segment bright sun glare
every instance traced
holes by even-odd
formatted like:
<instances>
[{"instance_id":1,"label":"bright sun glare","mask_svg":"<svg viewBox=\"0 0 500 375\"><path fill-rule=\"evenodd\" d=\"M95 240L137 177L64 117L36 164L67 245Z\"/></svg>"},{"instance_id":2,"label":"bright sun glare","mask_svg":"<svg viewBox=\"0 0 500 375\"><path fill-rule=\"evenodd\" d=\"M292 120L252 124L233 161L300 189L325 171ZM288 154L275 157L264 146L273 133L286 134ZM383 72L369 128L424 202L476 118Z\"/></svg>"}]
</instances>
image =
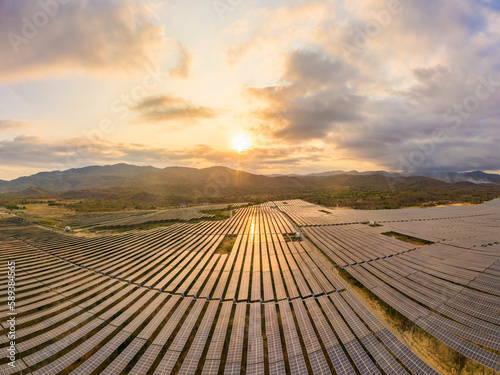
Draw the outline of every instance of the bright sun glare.
<instances>
[{"instance_id":1,"label":"bright sun glare","mask_svg":"<svg viewBox=\"0 0 500 375\"><path fill-rule=\"evenodd\" d=\"M240 152L244 151L251 147L251 143L249 138L247 135L241 134L234 137L233 136L232 143L232 148L237 151Z\"/></svg>"}]
</instances>

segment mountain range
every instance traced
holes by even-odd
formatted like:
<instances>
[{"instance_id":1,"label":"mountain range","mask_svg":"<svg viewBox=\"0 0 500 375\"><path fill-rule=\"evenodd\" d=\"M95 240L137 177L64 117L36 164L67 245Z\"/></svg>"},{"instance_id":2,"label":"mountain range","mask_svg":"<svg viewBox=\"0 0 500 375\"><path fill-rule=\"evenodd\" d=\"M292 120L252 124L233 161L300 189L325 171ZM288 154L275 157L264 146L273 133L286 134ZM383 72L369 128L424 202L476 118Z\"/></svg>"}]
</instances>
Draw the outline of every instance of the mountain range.
<instances>
[{"instance_id":1,"label":"mountain range","mask_svg":"<svg viewBox=\"0 0 500 375\"><path fill-rule=\"evenodd\" d=\"M334 170L325 172L307 174L307 176L312 176L323 177L340 175L344 174L357 176L364 175L372 175L376 174L391 177L407 177L411 176L413 177L417 176L428 177L448 183L465 182L470 182L476 184L500 184L500 174L490 174L482 171L462 172L433 172L423 171L410 174L402 174L394 172L380 171L372 171L360 172L353 170L350 171ZM286 176L299 176L295 174L289 174ZM279 175L271 175L274 176L281 176Z\"/></svg>"},{"instance_id":2,"label":"mountain range","mask_svg":"<svg viewBox=\"0 0 500 375\"><path fill-rule=\"evenodd\" d=\"M233 202L253 202L299 198L324 205L371 209L382 208L396 208L423 204L427 202L445 202L452 203L459 202L480 203L500 196L500 176L481 172L436 174L429 176L405 176L383 171L370 172L334 171L305 175L283 175L265 176L223 167L196 168L178 167L161 168L123 164L92 166L61 171L44 172L8 181L0 181L0 206L18 202L55 200L63 202L80 211L117 211L127 209L147 209L157 207L168 207L189 204Z\"/></svg>"},{"instance_id":3,"label":"mountain range","mask_svg":"<svg viewBox=\"0 0 500 375\"><path fill-rule=\"evenodd\" d=\"M91 189L104 189L112 187L142 189L149 191L156 191L163 188L180 189L191 187L205 190L227 188L235 188L245 190L249 187L259 190L272 190L285 187L290 189L329 185L333 184L343 187L368 188L383 188L389 179L396 181L398 186L404 187L420 185L424 187L438 187L447 184L468 183L479 184L500 184L500 174L490 174L478 171L464 173L450 172L423 172L418 175L402 175L395 173L383 171L362 172L338 170L304 175L291 174L287 175L258 175L223 167L213 167L200 169L183 167L168 167L163 169L150 166L138 166L121 163L107 166L93 166L71 169L64 171L43 172L9 181L0 180L0 193L11 192L17 192L27 189L34 188L52 191L61 191Z\"/></svg>"},{"instance_id":4,"label":"mountain range","mask_svg":"<svg viewBox=\"0 0 500 375\"><path fill-rule=\"evenodd\" d=\"M163 169L150 166L138 166L126 164L116 164L105 166L92 166L61 171L43 172L9 181L0 180L0 193L17 192L29 189L40 189L50 191L67 191L116 188L142 190L156 193L161 191L180 192L190 189L209 194L222 189L230 189L245 194L268 192L284 189L291 191L313 188L322 188L334 186L341 187L384 189L388 186L388 180L393 180L397 187L410 187L414 186L438 188L453 184L463 187L469 184L500 184L500 175L486 173L479 171L464 173L423 173L418 176L411 176L382 171L365 172L349 171L333 171L303 175L258 175L223 167L213 167L200 169L183 167L168 167Z\"/></svg>"}]
</instances>

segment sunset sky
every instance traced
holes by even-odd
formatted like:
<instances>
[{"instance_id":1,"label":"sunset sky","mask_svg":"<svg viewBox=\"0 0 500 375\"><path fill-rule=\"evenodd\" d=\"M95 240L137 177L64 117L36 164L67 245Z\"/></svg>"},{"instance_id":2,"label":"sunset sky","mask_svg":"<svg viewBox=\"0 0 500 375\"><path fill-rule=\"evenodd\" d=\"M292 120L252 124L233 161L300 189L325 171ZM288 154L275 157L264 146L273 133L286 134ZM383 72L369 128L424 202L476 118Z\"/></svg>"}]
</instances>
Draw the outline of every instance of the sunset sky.
<instances>
[{"instance_id":1,"label":"sunset sky","mask_svg":"<svg viewBox=\"0 0 500 375\"><path fill-rule=\"evenodd\" d=\"M7 180L37 172L125 162L139 165L208 167L216 164L263 174L306 173L331 170L454 171L500 171L500 5L498 1L380 0L353 1L329 0L171 0L161 1L93 0L0 0L0 179Z\"/></svg>"}]
</instances>

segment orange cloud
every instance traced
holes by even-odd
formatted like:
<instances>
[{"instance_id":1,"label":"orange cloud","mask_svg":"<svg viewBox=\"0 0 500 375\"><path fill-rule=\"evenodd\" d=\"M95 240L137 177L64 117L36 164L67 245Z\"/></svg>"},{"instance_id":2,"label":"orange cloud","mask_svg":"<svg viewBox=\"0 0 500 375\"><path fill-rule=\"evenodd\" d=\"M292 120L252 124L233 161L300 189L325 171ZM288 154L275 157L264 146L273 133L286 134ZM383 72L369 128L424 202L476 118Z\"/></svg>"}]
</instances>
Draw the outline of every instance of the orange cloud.
<instances>
[{"instance_id":1,"label":"orange cloud","mask_svg":"<svg viewBox=\"0 0 500 375\"><path fill-rule=\"evenodd\" d=\"M42 2L22 0L8 2L0 15L0 48L2 55L0 62L0 81L9 82L52 76L83 73L111 74L144 70L145 66L153 64L159 53L167 42L163 28L154 22L154 9L151 3L113 0L90 1L86 0L73 0L69 2L49 1Z\"/></svg>"}]
</instances>

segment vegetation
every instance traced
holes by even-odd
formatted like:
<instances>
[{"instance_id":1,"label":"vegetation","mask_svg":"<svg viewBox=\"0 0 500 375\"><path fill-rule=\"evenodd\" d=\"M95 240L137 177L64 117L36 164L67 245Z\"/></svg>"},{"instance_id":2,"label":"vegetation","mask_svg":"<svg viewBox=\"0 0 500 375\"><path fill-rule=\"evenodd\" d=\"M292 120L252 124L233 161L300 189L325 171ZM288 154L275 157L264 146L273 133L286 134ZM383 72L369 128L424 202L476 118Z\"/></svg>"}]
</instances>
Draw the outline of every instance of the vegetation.
<instances>
[{"instance_id":1,"label":"vegetation","mask_svg":"<svg viewBox=\"0 0 500 375\"><path fill-rule=\"evenodd\" d=\"M98 200L83 200L79 202L65 204L65 208L66 207L77 212L104 212L123 211L137 209L143 209L141 206L137 205L133 202L131 202L126 199L116 199L104 200L100 199Z\"/></svg>"},{"instance_id":2,"label":"vegetation","mask_svg":"<svg viewBox=\"0 0 500 375\"><path fill-rule=\"evenodd\" d=\"M218 246L215 252L215 254L222 254L220 255L228 254L230 253L235 243L237 236L235 235L226 235L219 245Z\"/></svg>"},{"instance_id":3,"label":"vegetation","mask_svg":"<svg viewBox=\"0 0 500 375\"><path fill-rule=\"evenodd\" d=\"M169 221L171 222L152 223L148 223L135 226L131 227L119 227L111 229L93 228L89 228L89 232L96 234L102 233L107 235L115 233L123 233L138 230L150 230L159 227L167 227L178 223L179 222Z\"/></svg>"},{"instance_id":4,"label":"vegetation","mask_svg":"<svg viewBox=\"0 0 500 375\"><path fill-rule=\"evenodd\" d=\"M230 210L201 210L200 212L212 215L214 216L210 219L213 220L224 220L230 217Z\"/></svg>"},{"instance_id":5,"label":"vegetation","mask_svg":"<svg viewBox=\"0 0 500 375\"><path fill-rule=\"evenodd\" d=\"M40 199L25 197L19 194L6 194L0 195L0 205L9 210L21 210L23 206L37 204L44 204L49 207L61 207L79 213L129 211L174 208L181 206L191 206L209 203L251 202L256 204L274 200L302 199L309 202L329 207L347 207L355 209L396 209L408 207L429 207L453 204L481 204L492 199L500 198L500 187L488 186L454 189L451 184L448 189L410 188L393 190L387 189L341 188L319 188L298 192L274 192L260 194L242 195L236 195L229 191L222 191L219 196L209 197L204 197L203 201L198 201L192 196L148 194L145 201L133 199L141 195L136 191L125 191L121 189L89 193L70 194L64 193L56 199ZM220 220L228 217L230 213L218 210L214 212L210 211L204 211L213 214Z\"/></svg>"},{"instance_id":6,"label":"vegetation","mask_svg":"<svg viewBox=\"0 0 500 375\"><path fill-rule=\"evenodd\" d=\"M402 234L396 232L390 231L391 232L380 233L382 234L405 242L419 246L424 246L429 245L435 243L430 241Z\"/></svg>"},{"instance_id":7,"label":"vegetation","mask_svg":"<svg viewBox=\"0 0 500 375\"><path fill-rule=\"evenodd\" d=\"M394 209L413 206L428 207L442 204L463 203L479 204L500 196L500 185L491 184L481 185L468 182L449 183L426 177L387 177L383 174L357 175L342 174L330 176L282 176L270 177L219 167L201 169L185 168L172 168L160 169L119 164L114 166L81 168L59 173L45 173L3 183L2 191L7 192L0 195L0 207L7 204L22 205L44 202L49 205L61 204L68 209L78 212L103 212L158 209L216 203L249 202L259 203L271 200L301 199L329 207L349 207L357 209Z\"/></svg>"},{"instance_id":8,"label":"vegetation","mask_svg":"<svg viewBox=\"0 0 500 375\"><path fill-rule=\"evenodd\" d=\"M148 210L200 205L207 203L222 203L245 202L261 203L273 200L302 199L309 202L329 207L348 207L356 209L397 209L407 207L428 207L458 203L477 204L496 198L500 198L500 185L482 185L464 182L451 184L425 177L402 177L392 180L378 174L364 176L342 175L322 177L301 176L293 177L288 176L272 177L260 176L219 167L200 170L185 168L176 168L164 170L145 169L121 165L114 167L106 173L112 173L113 178L105 178L105 171L98 168L68 171L72 178L58 185L53 183L54 176L46 175L21 180L9 188L24 189L0 194L0 205L15 210L24 205L43 203L51 207L59 206L78 213ZM140 171L148 171L148 175L134 175ZM225 214L215 213L220 219ZM28 186L28 181L34 185Z\"/></svg>"},{"instance_id":9,"label":"vegetation","mask_svg":"<svg viewBox=\"0 0 500 375\"><path fill-rule=\"evenodd\" d=\"M11 210L18 210L22 209L21 207L15 204L6 204L5 207L6 209Z\"/></svg>"},{"instance_id":10,"label":"vegetation","mask_svg":"<svg viewBox=\"0 0 500 375\"><path fill-rule=\"evenodd\" d=\"M419 207L428 207L460 203L477 204L481 204L492 199L500 198L500 187L483 187L455 189L451 186L447 189L409 188L393 190L387 189L360 189L351 188L339 190L328 190L320 189L302 194L296 197L320 205L331 207L348 207L356 209L395 209L418 206Z\"/></svg>"}]
</instances>

